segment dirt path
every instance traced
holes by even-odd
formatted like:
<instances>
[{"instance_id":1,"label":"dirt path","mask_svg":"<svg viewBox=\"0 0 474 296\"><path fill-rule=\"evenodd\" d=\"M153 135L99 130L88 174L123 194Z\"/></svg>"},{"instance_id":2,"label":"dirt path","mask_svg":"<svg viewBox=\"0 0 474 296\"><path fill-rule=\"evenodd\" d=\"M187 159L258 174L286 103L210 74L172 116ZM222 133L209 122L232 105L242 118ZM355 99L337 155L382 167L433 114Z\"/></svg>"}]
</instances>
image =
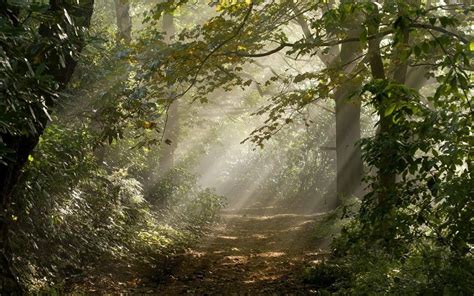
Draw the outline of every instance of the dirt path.
<instances>
[{"instance_id":1,"label":"dirt path","mask_svg":"<svg viewBox=\"0 0 474 296\"><path fill-rule=\"evenodd\" d=\"M314 240L314 225L319 215L308 215L291 213L280 209L264 209L251 208L237 211L233 210L224 211L222 223L216 227L214 231L197 246L181 256L173 268L171 275L160 283L157 295L181 295L185 294L196 295L306 295L316 293L313 289L302 282L301 277L304 268L310 265L315 264L326 256L327 242Z\"/></svg>"}]
</instances>

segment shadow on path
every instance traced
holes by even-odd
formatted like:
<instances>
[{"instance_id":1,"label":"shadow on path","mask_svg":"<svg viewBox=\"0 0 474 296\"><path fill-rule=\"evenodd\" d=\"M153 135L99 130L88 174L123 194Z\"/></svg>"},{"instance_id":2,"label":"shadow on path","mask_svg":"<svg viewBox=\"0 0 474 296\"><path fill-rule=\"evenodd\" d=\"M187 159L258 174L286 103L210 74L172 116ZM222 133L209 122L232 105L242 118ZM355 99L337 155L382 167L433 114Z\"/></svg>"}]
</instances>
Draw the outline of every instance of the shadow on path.
<instances>
[{"instance_id":1,"label":"shadow on path","mask_svg":"<svg viewBox=\"0 0 474 296\"><path fill-rule=\"evenodd\" d=\"M196 295L306 295L316 293L313 289L302 282L302 274L305 268L312 264L316 264L327 256L328 241L316 240L314 236L314 226L321 214L308 215L293 213L280 208L247 208L238 210L225 210L222 214L222 222L204 239L198 245L173 259L171 274L160 283L156 294L161 295L181 295L185 294Z\"/></svg>"}]
</instances>

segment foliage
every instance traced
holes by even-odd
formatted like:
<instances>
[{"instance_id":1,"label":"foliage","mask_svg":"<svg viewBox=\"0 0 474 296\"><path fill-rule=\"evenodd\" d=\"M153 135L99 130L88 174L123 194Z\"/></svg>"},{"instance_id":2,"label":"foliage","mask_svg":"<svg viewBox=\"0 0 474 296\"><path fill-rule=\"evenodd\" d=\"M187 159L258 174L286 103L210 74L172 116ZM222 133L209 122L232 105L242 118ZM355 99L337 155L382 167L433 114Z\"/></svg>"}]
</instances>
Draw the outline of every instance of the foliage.
<instances>
[{"instance_id":1,"label":"foliage","mask_svg":"<svg viewBox=\"0 0 474 296\"><path fill-rule=\"evenodd\" d=\"M35 30L31 30L29 26L15 26L7 17L1 16L0 23L2 33L0 41L0 55L2 62L0 65L2 88L0 104L0 131L3 133L36 133L37 131L35 127L40 116L45 116L44 112L48 112L44 105L44 98L39 90L44 89L55 93L55 87L54 82L45 70L45 65L33 68L32 64L34 56L40 54L43 47L47 49L47 44L36 44L36 40L41 40L41 36ZM0 161L2 166L7 164L4 159L13 151L8 151L6 144L0 138ZM46 8L38 4L38 6L28 7L33 15L37 15ZM36 110L42 110L42 114L36 114ZM30 26L34 26L34 20L32 24L28 23ZM21 120L26 116L27 120Z\"/></svg>"},{"instance_id":2,"label":"foliage","mask_svg":"<svg viewBox=\"0 0 474 296\"><path fill-rule=\"evenodd\" d=\"M234 169L236 171L223 180L235 185L235 191L242 195L245 191L236 189L245 184L250 191L250 200L263 202L273 201L294 208L313 210L317 208L322 210L333 201L334 189L331 185L334 179L334 158L331 151L323 150L324 146L331 143L331 139L327 132L331 128L329 118L331 113L313 108L311 115L305 115L315 122L313 125L306 125L304 118L295 119L295 123L272 138L268 141L264 150L248 152L248 156L244 158L237 155L235 161L231 155L227 161L232 163L230 170Z\"/></svg>"},{"instance_id":3,"label":"foliage","mask_svg":"<svg viewBox=\"0 0 474 296\"><path fill-rule=\"evenodd\" d=\"M1 79L0 130L2 137L39 135L45 127L46 122L50 119L51 107L57 103L63 82L55 77L56 72L67 68L66 64L77 58L83 43L84 29L79 24L75 24L76 18L76 9L67 4L60 4L70 9L62 8L58 14L58 9L50 9L50 6L41 1L32 3L21 1L16 1L12 4L5 0L2 4L2 15L0 19L0 28L2 33L0 39L0 55L1 59L0 70ZM0 164L7 165L6 159L12 160L11 147L7 148L6 139L0 138ZM56 24L62 29L57 30Z\"/></svg>"},{"instance_id":4,"label":"foliage","mask_svg":"<svg viewBox=\"0 0 474 296\"><path fill-rule=\"evenodd\" d=\"M169 248L178 248L189 243L210 223L215 220L217 211L221 208L221 199L210 191L197 189L194 179L189 177L185 171L177 171L174 176L182 181L189 178L186 185L165 193L170 196L168 200L170 209L157 212L152 210L152 206L145 200L142 183L129 174L126 168L111 171L107 171L99 166L94 156L91 143L93 139L86 128L68 127L50 125L43 136L37 150L32 154L21 183L21 189L15 193L18 201L15 211L15 230L12 240L16 254L18 271L27 286L36 287L61 284L65 280L82 275L98 268L98 263L112 266L116 264L124 265L150 264L163 253L169 252Z\"/></svg>"},{"instance_id":5,"label":"foliage","mask_svg":"<svg viewBox=\"0 0 474 296\"><path fill-rule=\"evenodd\" d=\"M137 148L142 141L140 137L151 130L143 124L150 121L140 110L144 110L140 100L133 101L141 105L128 106L123 103L129 101L126 97L116 100L117 96L127 94L129 84L126 78L132 68L127 57L131 49L109 43L107 33L108 27L94 26L95 38L90 38L90 45L86 49L69 88L61 95L65 98L53 117L53 121L45 130L38 145L29 157L13 196L15 203L11 211L11 224L10 237L16 274L29 291L37 291L46 288L85 280L88 274L106 274L110 268L137 268L141 265L155 265L168 255L192 243L216 218L217 213L222 205L222 198L209 190L199 188L194 177L184 168L174 170L173 179L160 180L160 185L172 181L172 190L158 193L168 202L168 208L158 208L150 203L149 188L154 186L160 149ZM110 17L101 10L95 17L100 19ZM148 115L155 112L148 109Z\"/></svg>"},{"instance_id":6,"label":"foliage","mask_svg":"<svg viewBox=\"0 0 474 296\"><path fill-rule=\"evenodd\" d=\"M344 72L345 65L333 64L321 69L287 71L286 76L275 73L264 84L278 84L284 90L271 97L267 105L256 111L257 116L267 114L268 120L251 135L250 139L261 146L285 125L291 123L293 116L317 100L334 97L334 88L349 83L356 83L349 96L359 95L378 112L380 130L378 134L362 141L365 163L376 173L365 178L369 192L363 199L359 215L335 243L336 251L352 274L346 292L364 295L371 292L397 294L403 291L421 294L443 292L450 294L472 294L472 287L461 279L471 278L472 254L472 166L472 100L470 36L469 19L472 8L462 4L423 6L418 1L394 1L377 3L368 1L358 2L343 1L333 7L317 2L294 1L238 3L220 6L217 16L210 17L207 22L181 32L177 41L161 54L160 63L149 70L160 76L163 83L184 85L182 95L192 91L193 99L202 101L218 87L230 89L252 85L240 79L243 65L254 63L256 58L266 57L286 49L286 55L293 58L317 56L321 58L335 46L347 42L359 42L364 53L353 61L356 70L350 75ZM436 81L423 92L409 87L405 77L409 67L425 67L422 75ZM285 30L298 10L306 12L303 22L307 18L305 38L293 40ZM358 30L357 38L351 38L350 28Z\"/></svg>"},{"instance_id":7,"label":"foliage","mask_svg":"<svg viewBox=\"0 0 474 296\"><path fill-rule=\"evenodd\" d=\"M385 196L386 188L379 175L368 175L365 179L371 190L364 198L359 215L351 225L345 228L333 245L335 258L329 265L344 266L350 277L335 279L328 287L344 286L337 292L364 295L369 293L390 294L423 294L465 295L473 293L472 278L472 226L472 195L474 186L472 173L472 105L472 86L468 82L471 51L454 36L430 34L432 39L419 41L413 31L414 44L410 46L409 55L391 59L392 63L432 63L427 75L435 77L437 83L420 92L390 80L373 80L363 86L362 93L368 92L367 99L379 110L385 110L380 116L389 123L389 131L363 140L364 161L370 166L387 175L397 176L395 183ZM460 25L456 17L431 17L429 11L412 11L419 18L430 19L431 25L440 20L442 27ZM316 267L316 274L325 273L327 265ZM411 52L416 60L410 60ZM398 46L395 38L393 46Z\"/></svg>"},{"instance_id":8,"label":"foliage","mask_svg":"<svg viewBox=\"0 0 474 296\"><path fill-rule=\"evenodd\" d=\"M238 159L241 154L226 157L235 173L232 184L249 185L245 194L300 202L332 191L324 189L334 177L333 158L320 149L331 142L332 105L321 101L337 99L337 89L349 85L346 103L366 103L366 110L375 110L372 120L378 121L379 132L360 141L368 169L365 181L368 193L362 199L358 214L350 222L345 221L339 237L333 241L333 258L306 273L306 281L316 282L322 293L365 294L474 294L473 263L472 6L420 0L340 1L332 6L331 1L219 1L208 5L193 4L186 0L141 4L144 28L130 46L113 42L111 6L102 2L87 47L70 86L63 94L63 85L52 76L65 67L65 60L77 59L76 37L82 40L83 30L69 25L63 29L58 23L72 24L67 10L53 13L43 2L18 2L16 19L3 10L0 21L0 167L13 160L5 139L10 136L38 136L45 130L14 191L15 203L9 217L12 222L11 239L17 272L28 287L55 285L97 268L98 264L148 264L170 250L188 244L216 219L224 198L200 186L192 168L217 133L193 135L201 145L168 171L158 166L164 149L154 149L162 140L171 102L181 100L213 104L212 97L220 98L220 103L253 110L252 115L266 117L243 142L250 141L262 148L265 144L271 153L253 153L248 159ZM159 22L165 13L183 16L177 35L166 42ZM357 44L361 54L348 64L333 56L341 44ZM183 124L181 140L192 137L184 127L212 125L212 121L196 119L200 114L180 110L179 116L187 118L189 126ZM421 70L425 88L411 87L406 77L411 69ZM54 122L45 128L60 95L70 100L61 100ZM41 30L43 23L58 25L50 35ZM347 216L345 205L327 217ZM192 9L197 7L205 12L192 19ZM318 107L330 112L307 115ZM244 99L237 105L232 99ZM223 113L218 104L214 111Z\"/></svg>"}]
</instances>

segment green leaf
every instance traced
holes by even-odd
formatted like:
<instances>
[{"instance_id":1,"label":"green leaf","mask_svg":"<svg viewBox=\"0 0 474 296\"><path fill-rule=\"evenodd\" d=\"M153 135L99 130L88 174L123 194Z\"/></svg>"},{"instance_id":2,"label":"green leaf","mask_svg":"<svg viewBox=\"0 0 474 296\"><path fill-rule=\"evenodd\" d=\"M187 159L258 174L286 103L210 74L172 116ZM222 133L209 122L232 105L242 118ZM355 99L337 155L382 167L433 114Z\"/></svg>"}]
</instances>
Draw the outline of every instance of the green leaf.
<instances>
[{"instance_id":1,"label":"green leaf","mask_svg":"<svg viewBox=\"0 0 474 296\"><path fill-rule=\"evenodd\" d=\"M244 82L243 85L246 86L250 86L253 81L252 80L248 80Z\"/></svg>"},{"instance_id":2,"label":"green leaf","mask_svg":"<svg viewBox=\"0 0 474 296\"><path fill-rule=\"evenodd\" d=\"M417 57L421 55L422 51L420 47L416 45L415 45L413 49L415 54Z\"/></svg>"},{"instance_id":3,"label":"green leaf","mask_svg":"<svg viewBox=\"0 0 474 296\"><path fill-rule=\"evenodd\" d=\"M442 27L446 27L451 23L448 17L440 17L439 19L442 26Z\"/></svg>"},{"instance_id":4,"label":"green leaf","mask_svg":"<svg viewBox=\"0 0 474 296\"><path fill-rule=\"evenodd\" d=\"M293 80L294 83L297 83L302 81L306 78L305 75L301 74L299 74L295 76Z\"/></svg>"},{"instance_id":5,"label":"green leaf","mask_svg":"<svg viewBox=\"0 0 474 296\"><path fill-rule=\"evenodd\" d=\"M368 34L367 29L366 27L363 27L362 31L359 37L360 43L364 46L367 42L367 38Z\"/></svg>"},{"instance_id":6,"label":"green leaf","mask_svg":"<svg viewBox=\"0 0 474 296\"><path fill-rule=\"evenodd\" d=\"M396 105L395 104L391 104L393 105L389 105L385 110L384 115L386 117L392 114L394 111L396 107Z\"/></svg>"}]
</instances>

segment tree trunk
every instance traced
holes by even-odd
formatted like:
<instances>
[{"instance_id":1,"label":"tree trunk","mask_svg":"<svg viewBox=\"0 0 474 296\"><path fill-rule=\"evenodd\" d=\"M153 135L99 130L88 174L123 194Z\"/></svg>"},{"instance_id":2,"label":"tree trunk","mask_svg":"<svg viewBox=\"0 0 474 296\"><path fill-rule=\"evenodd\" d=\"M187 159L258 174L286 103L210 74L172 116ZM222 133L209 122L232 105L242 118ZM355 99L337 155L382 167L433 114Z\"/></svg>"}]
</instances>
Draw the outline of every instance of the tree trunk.
<instances>
[{"instance_id":1,"label":"tree trunk","mask_svg":"<svg viewBox=\"0 0 474 296\"><path fill-rule=\"evenodd\" d=\"M383 205L388 195L395 183L395 175L389 170L394 151L385 151L380 157L379 162L377 166L379 183L381 189L378 195L378 204L379 206ZM368 41L368 54L370 67L373 79L380 80L384 80L386 79L384 67L380 51L380 39L376 38ZM390 118L385 117L385 110L383 102L378 102L379 108L377 111L380 119L379 122L379 129L376 137L382 137L390 132ZM372 24L368 29L368 34L371 35L377 34L379 30L378 24ZM375 14L374 19L378 17ZM378 12L374 13L378 14Z\"/></svg>"},{"instance_id":2,"label":"tree trunk","mask_svg":"<svg viewBox=\"0 0 474 296\"><path fill-rule=\"evenodd\" d=\"M163 136L164 142L161 147L162 151L159 160L159 176L162 177L174 166L175 158L175 152L177 148L177 142L179 134L179 110L178 101L174 99L175 94L170 84L169 97L170 101L166 116L166 123L163 132ZM165 14L163 17L163 31L166 33L164 42L169 43L172 37L175 33L175 29L173 16L170 14Z\"/></svg>"},{"instance_id":3,"label":"tree trunk","mask_svg":"<svg viewBox=\"0 0 474 296\"><path fill-rule=\"evenodd\" d=\"M336 113L336 155L337 173L336 188L339 199L354 195L360 189L363 175L363 167L360 147L358 143L360 139L360 119L361 107L360 98L357 96L350 97L355 89L357 89L357 84L351 80L349 80L338 88L335 93ZM357 63L352 61L358 56L363 53L358 42L345 43L341 46L340 59L341 64L345 67L344 71L349 75L352 74ZM358 31L354 29L350 36L358 36Z\"/></svg>"},{"instance_id":4,"label":"tree trunk","mask_svg":"<svg viewBox=\"0 0 474 296\"><path fill-rule=\"evenodd\" d=\"M126 44L130 44L131 40L131 33L132 25L130 13L130 5L129 0L115 0L116 17L117 23L117 42L119 43L123 42Z\"/></svg>"},{"instance_id":5,"label":"tree trunk","mask_svg":"<svg viewBox=\"0 0 474 296\"><path fill-rule=\"evenodd\" d=\"M390 195L395 191L396 179L396 173L393 169L393 160L397 158L396 156L398 152L392 148L388 148L380 156L379 162L377 166L378 172L379 185L380 189L378 195L378 205L384 207ZM409 50L409 26L400 28L400 39L394 54L395 59L393 60L396 64L393 73L393 81L399 84L405 84L407 79L408 67L408 62L402 59L406 56L406 51ZM386 79L386 76L380 51L380 39L374 39L369 41L369 60L373 78L382 80ZM395 132L393 129L392 118L389 116L385 116L385 112L386 104L382 101L378 101L379 108L378 112L380 119L378 137L385 138L393 137ZM369 34L372 35L378 33L378 28L376 25L369 27ZM410 4L415 5L419 5L419 0L410 0ZM399 15L404 18L404 10L401 5Z\"/></svg>"},{"instance_id":6,"label":"tree trunk","mask_svg":"<svg viewBox=\"0 0 474 296\"><path fill-rule=\"evenodd\" d=\"M0 174L0 196L1 200L0 231L1 231L0 238L0 291L4 294L21 294L21 287L12 267L12 262L9 238L10 206L12 202L12 194L20 176L23 167L27 161L28 157L38 142L40 137L44 130L48 121L46 115L39 116L36 125L37 134L22 135L6 133L0 133L0 137L8 149L12 151L12 157L6 160L6 165L1 165ZM78 27L89 27L94 4L94 0L81 0L79 5L73 3L77 1L50 1L50 10L61 17L60 25L64 28L69 26L67 18L70 16ZM77 62L71 57L69 53L65 53L64 56L65 61L61 64L59 55L51 55L46 56L42 59L47 65L49 72L60 85L60 89L64 89L71 78ZM43 23L39 28L39 34L46 38L50 38L58 33L58 23ZM55 107L55 101L50 98L45 100L49 111ZM82 40L76 44L76 50L80 51L84 45ZM63 13L64 9L68 12L68 16ZM36 114L44 114L41 110ZM1 5L6 5L3 1ZM47 99L49 95L45 93Z\"/></svg>"},{"instance_id":7,"label":"tree trunk","mask_svg":"<svg viewBox=\"0 0 474 296\"><path fill-rule=\"evenodd\" d=\"M332 203L334 207L340 205L342 198L356 194L362 185L363 171L363 165L360 146L358 144L361 135L360 126L360 115L361 109L360 102L360 98L356 97L349 101L349 97L358 86L354 82L349 81L344 84L339 86L335 91L336 119L336 165L337 169L336 174L336 201ZM339 46L332 46L328 54L324 55L318 52L318 56L327 68L332 68L342 65L346 73L350 75L357 63L354 59L363 52L358 42L343 43L339 51ZM292 8L296 15L295 20L300 26L306 38L310 40L313 38L310 28L296 4L297 3L291 2ZM349 37L358 37L360 32L357 30L349 30ZM327 2L327 10L335 5L334 0ZM358 24L354 24L354 28L358 28Z\"/></svg>"},{"instance_id":8,"label":"tree trunk","mask_svg":"<svg viewBox=\"0 0 474 296\"><path fill-rule=\"evenodd\" d=\"M114 2L116 13L116 22L117 26L116 39L116 46L129 45L132 39L131 34L132 27L130 13L130 7L129 0L114 0ZM97 165L104 166L108 170L109 168L105 165L104 160L107 153L107 147L101 143L94 148L94 154ZM99 134L101 129L100 120L93 120L90 125L90 128ZM125 81L128 79L129 71L124 72L126 73L120 72L114 77L115 81Z\"/></svg>"}]
</instances>

